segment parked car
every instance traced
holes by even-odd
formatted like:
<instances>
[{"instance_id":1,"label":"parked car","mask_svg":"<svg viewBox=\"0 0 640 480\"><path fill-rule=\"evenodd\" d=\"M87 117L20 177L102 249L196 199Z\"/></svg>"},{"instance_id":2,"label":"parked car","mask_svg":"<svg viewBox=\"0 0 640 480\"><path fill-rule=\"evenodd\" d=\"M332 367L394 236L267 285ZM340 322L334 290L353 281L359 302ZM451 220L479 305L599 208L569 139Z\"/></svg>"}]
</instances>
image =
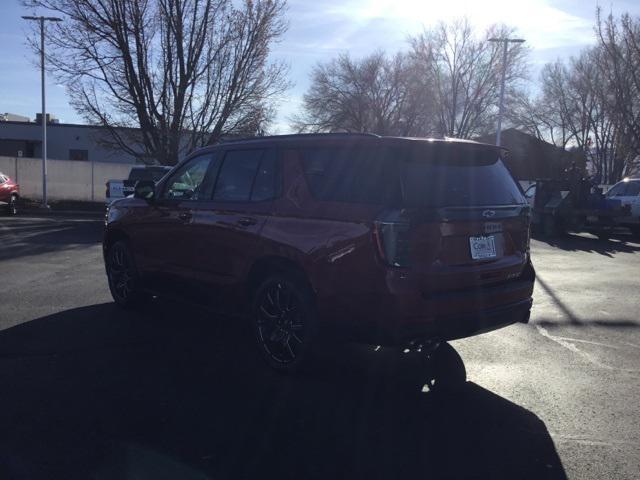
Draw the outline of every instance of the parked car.
<instances>
[{"instance_id":1,"label":"parked car","mask_svg":"<svg viewBox=\"0 0 640 480\"><path fill-rule=\"evenodd\" d=\"M19 185L13 181L6 175L0 172L0 208L2 208L11 215L17 215L18 203L20 196Z\"/></svg>"},{"instance_id":2,"label":"parked car","mask_svg":"<svg viewBox=\"0 0 640 480\"><path fill-rule=\"evenodd\" d=\"M139 180L150 180L156 182L160 180L172 168L167 166L133 166L126 180L110 180L106 182L106 203L108 204L117 199L126 197L133 194L135 185Z\"/></svg>"},{"instance_id":3,"label":"parked car","mask_svg":"<svg viewBox=\"0 0 640 480\"><path fill-rule=\"evenodd\" d=\"M149 291L228 309L246 312L259 350L270 365L281 370L296 369L319 339L346 339L378 345L402 347L433 344L474 335L529 319L535 275L529 256L530 207L500 157L504 151L498 147L465 141L410 139L361 134L324 134L268 137L227 143L196 151L158 183L139 181L133 197L114 202L109 208L103 246L108 282L114 301L125 308L141 304Z\"/></svg>"},{"instance_id":4,"label":"parked car","mask_svg":"<svg viewBox=\"0 0 640 480\"><path fill-rule=\"evenodd\" d=\"M640 178L626 178L616 184L607 191L606 196L608 198L616 199L621 201L622 205L629 205L631 209L631 215L618 220L619 224L630 229L634 235L640 236Z\"/></svg>"}]
</instances>

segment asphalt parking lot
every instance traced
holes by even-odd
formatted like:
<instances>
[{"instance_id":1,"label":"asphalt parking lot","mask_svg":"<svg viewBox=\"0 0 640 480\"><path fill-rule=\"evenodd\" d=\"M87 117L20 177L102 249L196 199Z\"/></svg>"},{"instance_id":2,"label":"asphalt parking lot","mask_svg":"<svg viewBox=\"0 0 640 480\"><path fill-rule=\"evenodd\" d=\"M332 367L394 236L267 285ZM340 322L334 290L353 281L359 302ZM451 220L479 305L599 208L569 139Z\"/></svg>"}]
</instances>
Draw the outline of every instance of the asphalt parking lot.
<instances>
[{"instance_id":1,"label":"asphalt parking lot","mask_svg":"<svg viewBox=\"0 0 640 480\"><path fill-rule=\"evenodd\" d=\"M303 376L287 377L266 370L252 352L237 321L184 305L156 301L143 313L120 312L111 302L101 261L101 221L90 217L0 217L0 478L175 478L192 479L269 478L323 479L336 478L561 478L584 479L640 478L640 311L640 242L624 235L602 242L584 233L552 242L532 241L532 257L538 273L532 322L453 343L467 365L467 386L454 395L438 396L407 387L404 373L417 368L414 360L384 349L344 346L328 352L320 367Z\"/></svg>"}]
</instances>

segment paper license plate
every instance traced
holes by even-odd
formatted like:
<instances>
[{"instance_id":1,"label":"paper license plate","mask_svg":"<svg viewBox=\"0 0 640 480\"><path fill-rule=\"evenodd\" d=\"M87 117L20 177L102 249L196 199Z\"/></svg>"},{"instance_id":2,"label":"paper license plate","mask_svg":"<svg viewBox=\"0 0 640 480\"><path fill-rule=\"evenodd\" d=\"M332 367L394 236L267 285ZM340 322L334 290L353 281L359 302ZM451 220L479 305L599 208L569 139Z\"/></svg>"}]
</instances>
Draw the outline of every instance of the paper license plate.
<instances>
[{"instance_id":1,"label":"paper license plate","mask_svg":"<svg viewBox=\"0 0 640 480\"><path fill-rule=\"evenodd\" d=\"M495 236L491 235L489 236L484 236L470 237L470 250L472 259L476 260L481 259L496 258Z\"/></svg>"}]
</instances>

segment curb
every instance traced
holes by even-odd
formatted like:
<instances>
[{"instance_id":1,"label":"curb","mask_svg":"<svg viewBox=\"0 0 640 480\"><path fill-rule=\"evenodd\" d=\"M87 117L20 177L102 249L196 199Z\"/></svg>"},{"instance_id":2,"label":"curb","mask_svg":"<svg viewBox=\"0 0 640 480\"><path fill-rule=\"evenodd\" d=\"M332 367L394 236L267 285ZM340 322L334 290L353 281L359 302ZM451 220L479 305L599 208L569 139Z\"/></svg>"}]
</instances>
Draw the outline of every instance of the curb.
<instances>
[{"instance_id":1,"label":"curb","mask_svg":"<svg viewBox=\"0 0 640 480\"><path fill-rule=\"evenodd\" d=\"M100 218L104 218L106 211L106 207L104 211L71 210L56 210L37 208L23 208L18 211L18 216L24 215L31 216L76 216Z\"/></svg>"}]
</instances>

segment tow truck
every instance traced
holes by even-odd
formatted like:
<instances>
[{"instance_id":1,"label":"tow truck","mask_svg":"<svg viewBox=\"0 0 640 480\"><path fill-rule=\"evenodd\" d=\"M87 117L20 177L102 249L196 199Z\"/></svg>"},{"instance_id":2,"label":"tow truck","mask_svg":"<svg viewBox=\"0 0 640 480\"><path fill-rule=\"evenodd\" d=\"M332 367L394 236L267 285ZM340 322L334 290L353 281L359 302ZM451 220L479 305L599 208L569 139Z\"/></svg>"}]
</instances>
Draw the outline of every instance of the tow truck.
<instances>
[{"instance_id":1,"label":"tow truck","mask_svg":"<svg viewBox=\"0 0 640 480\"><path fill-rule=\"evenodd\" d=\"M592 185L589 180L583 179L573 181L565 179L539 179L526 190L525 195L532 207L532 230L549 237L560 236L569 231L586 231L594 234L601 239L608 239L623 217L631 216L631 211L629 205L624 205L618 200L604 196L601 188Z\"/></svg>"}]
</instances>

